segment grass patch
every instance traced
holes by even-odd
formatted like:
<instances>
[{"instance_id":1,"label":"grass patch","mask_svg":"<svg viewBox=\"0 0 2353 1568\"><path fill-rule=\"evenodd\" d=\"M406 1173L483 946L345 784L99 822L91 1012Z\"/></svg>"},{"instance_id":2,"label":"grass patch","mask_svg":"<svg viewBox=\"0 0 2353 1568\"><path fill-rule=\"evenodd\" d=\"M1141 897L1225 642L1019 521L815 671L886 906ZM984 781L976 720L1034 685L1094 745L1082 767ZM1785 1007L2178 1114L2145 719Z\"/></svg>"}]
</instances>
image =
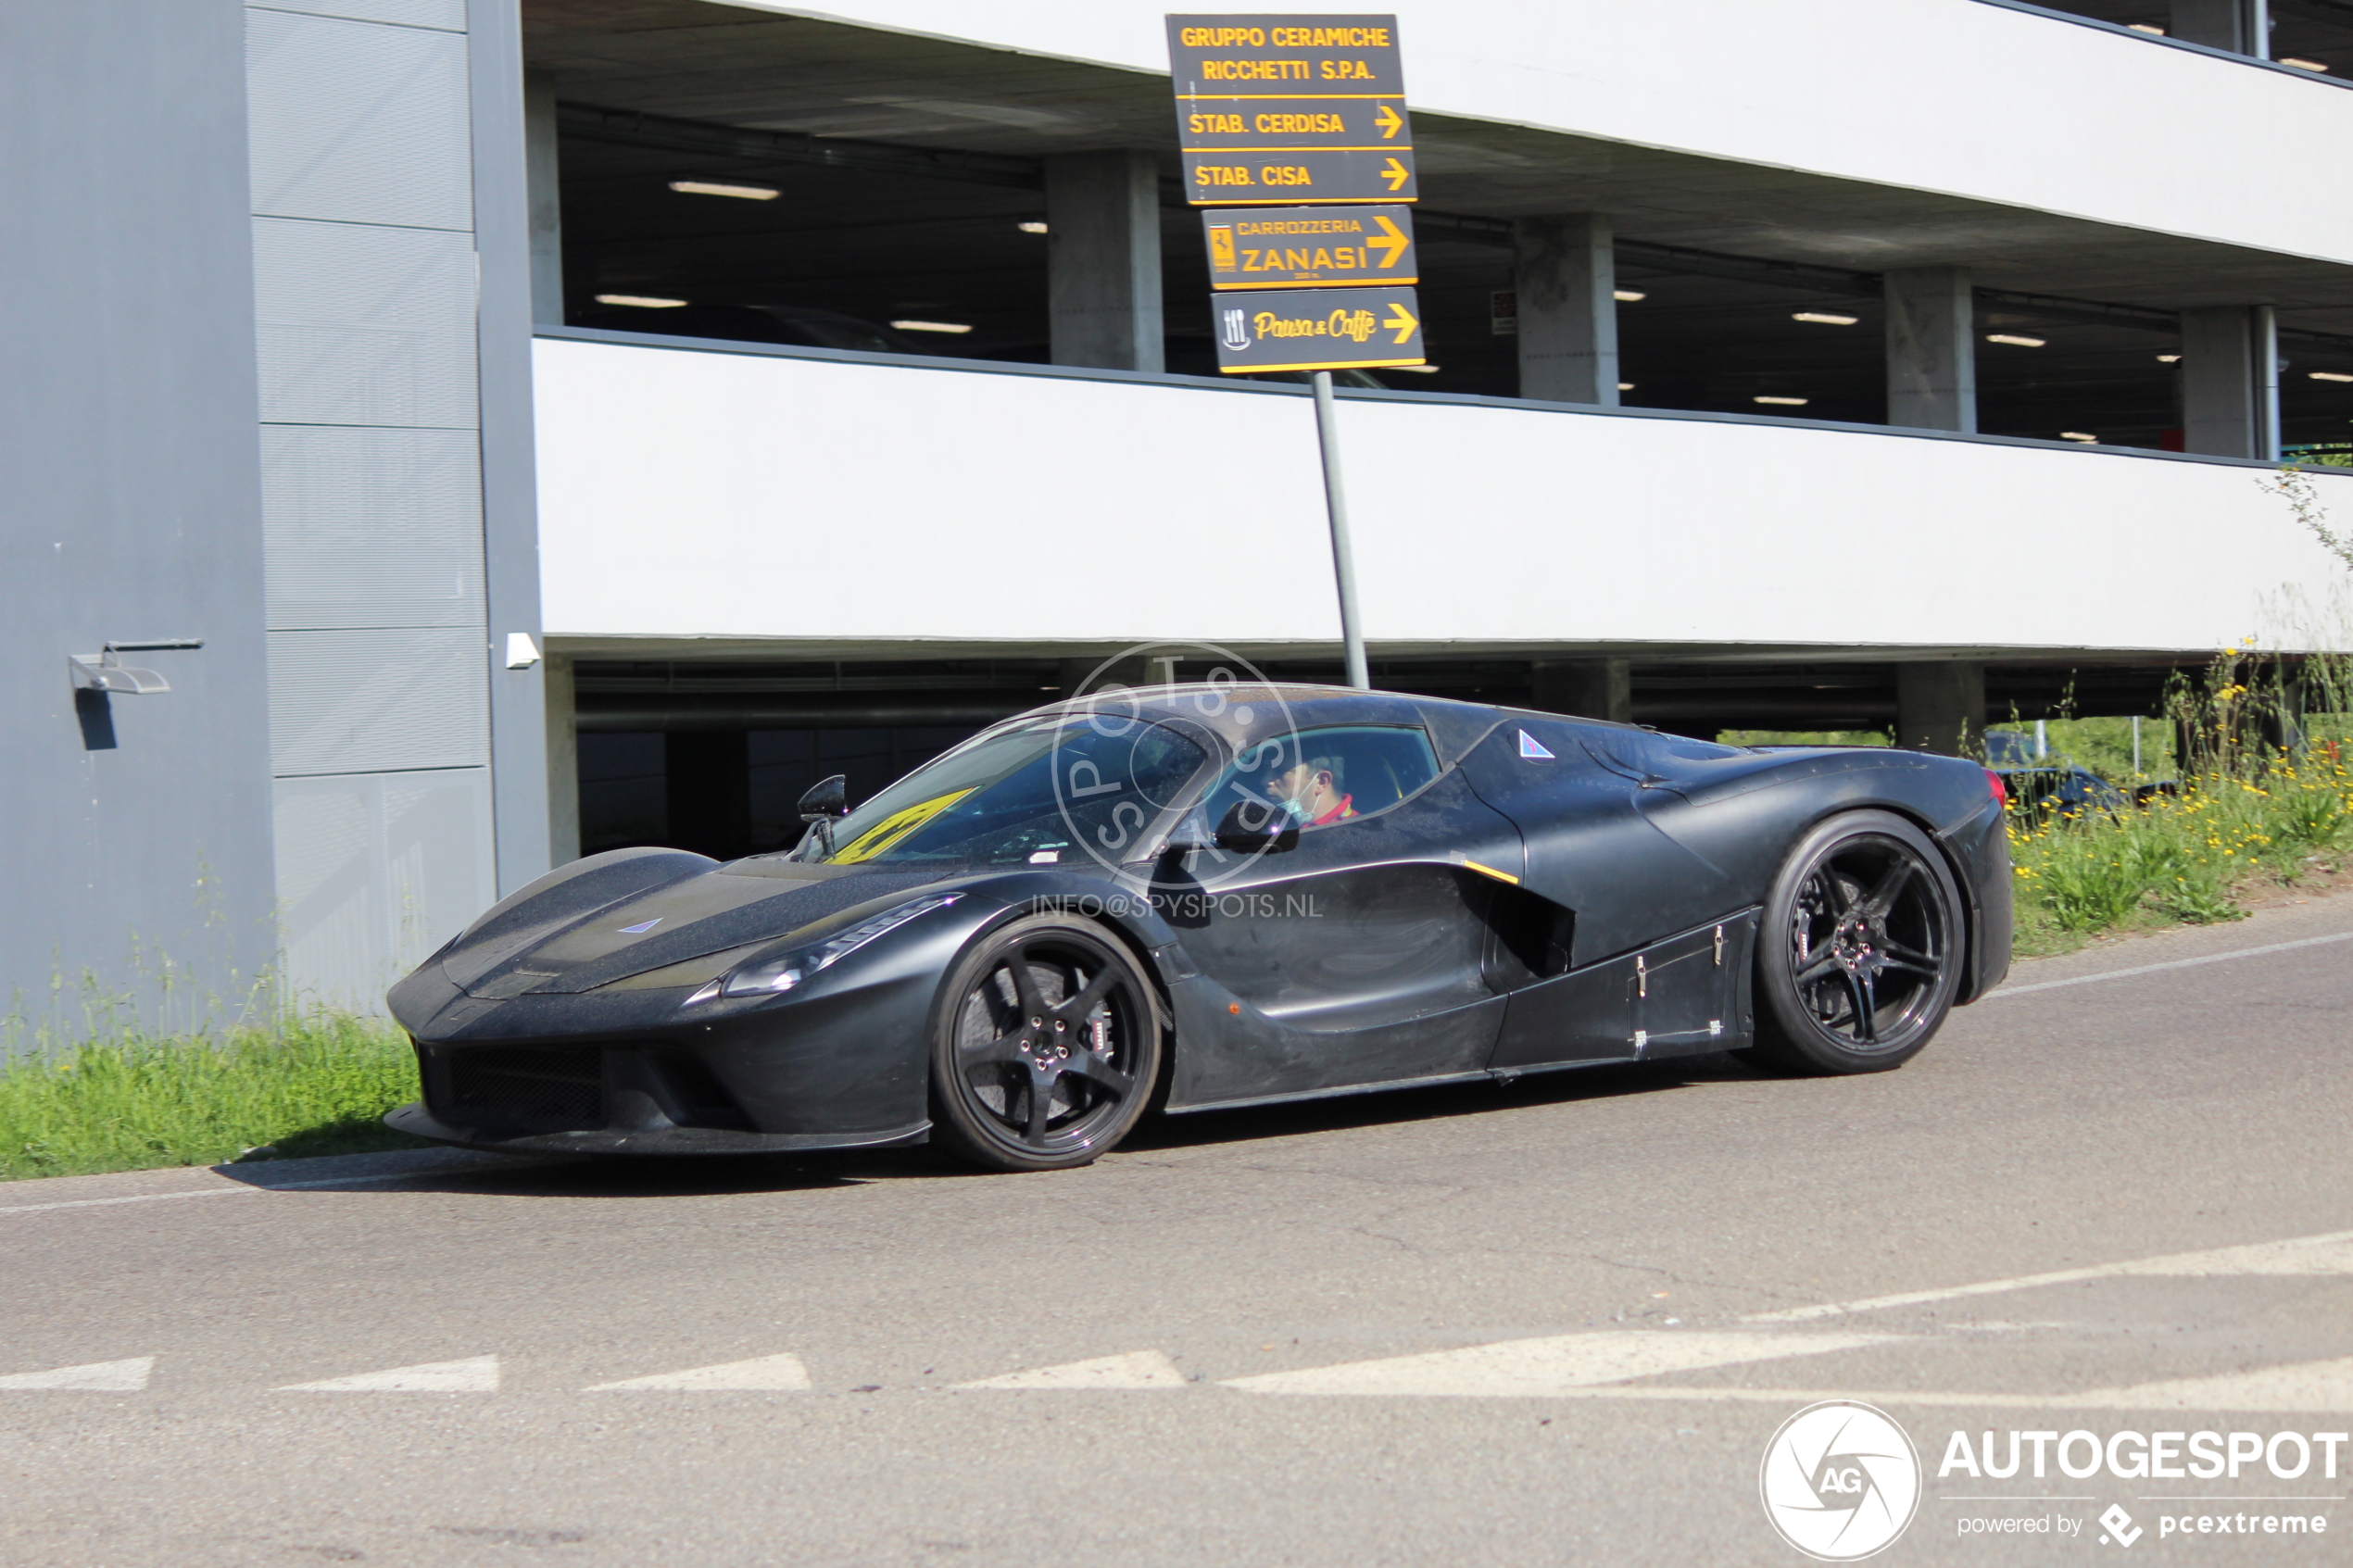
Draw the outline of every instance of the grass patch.
<instances>
[{"instance_id":1,"label":"grass patch","mask_svg":"<svg viewBox=\"0 0 2353 1568\"><path fill-rule=\"evenodd\" d=\"M2071 950L2097 933L2179 923L2207 923L2239 919L2248 897L2334 878L2353 850L2353 772L2342 744L2322 744L2297 757L2275 757L2259 770L2236 765L2185 779L2178 795L2155 797L2145 807L2108 812L2014 814L2010 831L2019 920L2015 953L2030 957Z\"/></svg>"},{"instance_id":2,"label":"grass patch","mask_svg":"<svg viewBox=\"0 0 2353 1568\"><path fill-rule=\"evenodd\" d=\"M415 1058L403 1035L388 1022L321 1011L287 1019L273 1028L241 1029L206 1036L132 1035L35 1051L0 1067L0 1180L221 1163L258 1145L288 1158L425 1147L380 1124L383 1113L417 1097Z\"/></svg>"}]
</instances>

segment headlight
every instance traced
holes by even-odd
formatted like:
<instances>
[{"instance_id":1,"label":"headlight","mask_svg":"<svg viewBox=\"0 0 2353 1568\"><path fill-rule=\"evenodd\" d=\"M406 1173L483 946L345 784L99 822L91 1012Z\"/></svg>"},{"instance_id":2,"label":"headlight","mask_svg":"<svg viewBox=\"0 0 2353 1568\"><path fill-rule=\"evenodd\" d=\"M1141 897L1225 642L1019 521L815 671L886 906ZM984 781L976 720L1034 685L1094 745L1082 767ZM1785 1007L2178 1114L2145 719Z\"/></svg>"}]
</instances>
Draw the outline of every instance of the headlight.
<instances>
[{"instance_id":1,"label":"headlight","mask_svg":"<svg viewBox=\"0 0 2353 1568\"><path fill-rule=\"evenodd\" d=\"M963 896L960 892L917 897L837 933L821 942L742 966L699 989L687 999L687 1006L719 996L740 997L780 994L789 990L855 950L923 914L951 905Z\"/></svg>"}]
</instances>

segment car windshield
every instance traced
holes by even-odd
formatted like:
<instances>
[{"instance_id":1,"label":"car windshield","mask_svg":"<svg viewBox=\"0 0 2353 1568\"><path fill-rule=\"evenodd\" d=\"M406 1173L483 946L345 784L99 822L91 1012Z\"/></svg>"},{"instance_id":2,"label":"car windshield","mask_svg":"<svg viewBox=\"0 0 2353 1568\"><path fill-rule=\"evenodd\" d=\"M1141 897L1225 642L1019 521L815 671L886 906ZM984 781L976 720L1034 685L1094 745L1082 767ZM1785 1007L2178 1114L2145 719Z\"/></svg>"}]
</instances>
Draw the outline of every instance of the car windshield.
<instances>
[{"instance_id":1,"label":"car windshield","mask_svg":"<svg viewBox=\"0 0 2353 1568\"><path fill-rule=\"evenodd\" d=\"M975 864L1053 863L1094 855L1115 862L1134 858L1139 835L1207 760L1201 746L1163 726L1122 719L1116 734L1105 734L1111 721L1053 719L977 737L901 779L823 832L812 834L791 855L797 860L837 865L934 861Z\"/></svg>"}]
</instances>

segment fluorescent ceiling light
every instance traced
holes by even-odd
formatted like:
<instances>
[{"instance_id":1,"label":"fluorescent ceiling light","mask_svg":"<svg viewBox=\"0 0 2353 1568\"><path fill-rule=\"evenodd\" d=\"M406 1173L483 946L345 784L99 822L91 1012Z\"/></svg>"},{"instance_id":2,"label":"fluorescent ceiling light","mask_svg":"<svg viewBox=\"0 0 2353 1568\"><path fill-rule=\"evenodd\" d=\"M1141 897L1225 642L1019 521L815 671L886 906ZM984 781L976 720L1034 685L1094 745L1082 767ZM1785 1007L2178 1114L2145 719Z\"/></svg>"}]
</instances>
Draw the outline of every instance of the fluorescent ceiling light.
<instances>
[{"instance_id":1,"label":"fluorescent ceiling light","mask_svg":"<svg viewBox=\"0 0 2353 1568\"><path fill-rule=\"evenodd\" d=\"M1859 318L1848 315L1811 311L1801 311L1793 314L1792 320L1802 322L1844 326L1857 324Z\"/></svg>"},{"instance_id":2,"label":"fluorescent ceiling light","mask_svg":"<svg viewBox=\"0 0 2353 1568\"><path fill-rule=\"evenodd\" d=\"M2181 360L2182 357L2179 353L2160 355L2157 357L2159 362L2171 364L2177 363Z\"/></svg>"},{"instance_id":3,"label":"fluorescent ceiling light","mask_svg":"<svg viewBox=\"0 0 2353 1568\"><path fill-rule=\"evenodd\" d=\"M954 323L917 320L895 320L888 324L893 328L900 331L950 334L963 334L971 332L974 329L970 323Z\"/></svg>"},{"instance_id":4,"label":"fluorescent ceiling light","mask_svg":"<svg viewBox=\"0 0 2353 1568\"><path fill-rule=\"evenodd\" d=\"M2099 438L2094 433L2079 432L2060 432L2059 438L2066 441L2085 444L2097 444Z\"/></svg>"},{"instance_id":5,"label":"fluorescent ceiling light","mask_svg":"<svg viewBox=\"0 0 2353 1568\"><path fill-rule=\"evenodd\" d=\"M1408 371L1414 373L1437 373L1441 368L1436 365L1424 364L1420 365L1387 367L1389 369Z\"/></svg>"},{"instance_id":6,"label":"fluorescent ceiling light","mask_svg":"<svg viewBox=\"0 0 2353 1568\"><path fill-rule=\"evenodd\" d=\"M1759 395L1754 397L1753 401L1760 405L1795 407L1804 407L1809 402L1808 398L1797 396L1768 395Z\"/></svg>"},{"instance_id":7,"label":"fluorescent ceiling light","mask_svg":"<svg viewBox=\"0 0 2353 1568\"><path fill-rule=\"evenodd\" d=\"M1017 227L1020 232L1034 234L1043 234L1050 232L1048 223L1041 220L1026 220L1019 223Z\"/></svg>"},{"instance_id":8,"label":"fluorescent ceiling light","mask_svg":"<svg viewBox=\"0 0 2353 1568\"><path fill-rule=\"evenodd\" d=\"M2309 379L2334 383L2353 383L2353 373L2332 371L2309 371Z\"/></svg>"},{"instance_id":9,"label":"fluorescent ceiling light","mask_svg":"<svg viewBox=\"0 0 2353 1568\"><path fill-rule=\"evenodd\" d=\"M1623 382L1617 383L1618 391L1623 392L1636 390L1636 383Z\"/></svg>"},{"instance_id":10,"label":"fluorescent ceiling light","mask_svg":"<svg viewBox=\"0 0 2353 1568\"><path fill-rule=\"evenodd\" d=\"M2128 24L2130 30L2150 35L2162 37L2168 35L2167 28L2150 23Z\"/></svg>"},{"instance_id":11,"label":"fluorescent ceiling light","mask_svg":"<svg viewBox=\"0 0 2353 1568\"><path fill-rule=\"evenodd\" d=\"M1647 298L1646 292L1632 290L1615 290L1613 297L1617 302L1639 302Z\"/></svg>"},{"instance_id":12,"label":"fluorescent ceiling light","mask_svg":"<svg viewBox=\"0 0 2353 1568\"><path fill-rule=\"evenodd\" d=\"M775 188L745 184L682 180L670 182L669 186L673 192L761 201L773 200L781 193Z\"/></svg>"},{"instance_id":13,"label":"fluorescent ceiling light","mask_svg":"<svg viewBox=\"0 0 2353 1568\"><path fill-rule=\"evenodd\" d=\"M1989 333L1986 338L1988 342L2023 347L2038 348L2046 345L2047 340L2011 333Z\"/></svg>"},{"instance_id":14,"label":"fluorescent ceiling light","mask_svg":"<svg viewBox=\"0 0 2353 1568\"><path fill-rule=\"evenodd\" d=\"M2317 72L2325 72L2330 69L2325 63L2296 57L2284 56L2279 58L2277 63L2297 69Z\"/></svg>"},{"instance_id":15,"label":"fluorescent ceiling light","mask_svg":"<svg viewBox=\"0 0 2353 1568\"><path fill-rule=\"evenodd\" d=\"M680 307L689 303L684 299L618 294L601 294L594 296L598 304L656 309Z\"/></svg>"}]
</instances>

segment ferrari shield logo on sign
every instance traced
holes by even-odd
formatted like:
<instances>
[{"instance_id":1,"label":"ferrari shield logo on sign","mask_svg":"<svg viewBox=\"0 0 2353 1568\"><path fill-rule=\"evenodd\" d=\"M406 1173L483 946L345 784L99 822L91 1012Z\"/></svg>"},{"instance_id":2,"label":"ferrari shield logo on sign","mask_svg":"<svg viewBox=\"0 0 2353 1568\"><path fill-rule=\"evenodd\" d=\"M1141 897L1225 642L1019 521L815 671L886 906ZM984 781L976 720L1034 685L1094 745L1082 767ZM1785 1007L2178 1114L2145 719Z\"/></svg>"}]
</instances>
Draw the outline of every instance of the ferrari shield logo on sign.
<instances>
[{"instance_id":1,"label":"ferrari shield logo on sign","mask_svg":"<svg viewBox=\"0 0 2353 1568\"><path fill-rule=\"evenodd\" d=\"M1424 362L1420 311L1416 291L1409 287L1269 291L1239 303L1221 300L1216 304L1219 370L1226 373L1416 365Z\"/></svg>"},{"instance_id":2,"label":"ferrari shield logo on sign","mask_svg":"<svg viewBox=\"0 0 2353 1568\"><path fill-rule=\"evenodd\" d=\"M1202 220L1213 286L1222 291L1364 283L1412 284L1418 282L1410 208L1389 207L1261 208L1203 211Z\"/></svg>"},{"instance_id":3,"label":"ferrari shield logo on sign","mask_svg":"<svg viewBox=\"0 0 2353 1568\"><path fill-rule=\"evenodd\" d=\"M1393 16L1169 16L1168 37L1187 200L1198 206L1302 203L1409 203L1417 199L1410 121L1404 104L1400 47Z\"/></svg>"}]
</instances>

